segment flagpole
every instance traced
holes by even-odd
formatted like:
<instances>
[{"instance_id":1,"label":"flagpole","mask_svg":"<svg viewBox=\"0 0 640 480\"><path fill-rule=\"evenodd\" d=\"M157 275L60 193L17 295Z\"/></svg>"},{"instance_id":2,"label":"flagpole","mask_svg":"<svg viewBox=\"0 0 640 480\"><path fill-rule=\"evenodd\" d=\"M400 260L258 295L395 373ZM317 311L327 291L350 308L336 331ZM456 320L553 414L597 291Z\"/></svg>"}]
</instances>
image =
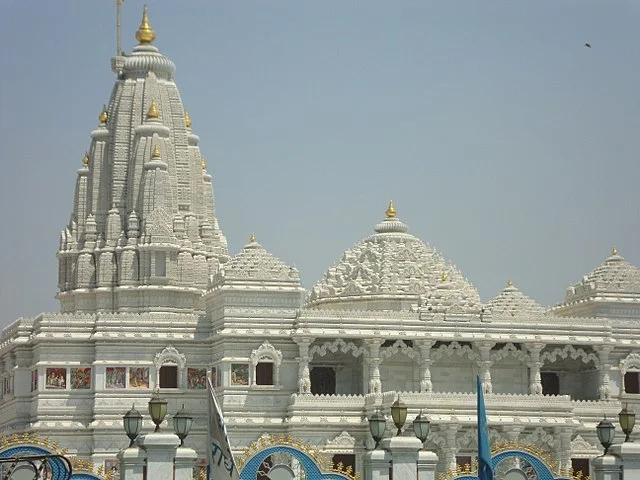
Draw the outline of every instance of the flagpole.
<instances>
[{"instance_id":1,"label":"flagpole","mask_svg":"<svg viewBox=\"0 0 640 480\"><path fill-rule=\"evenodd\" d=\"M121 22L121 6L124 0L115 0L116 6L116 57L121 56L121 42L120 38Z\"/></svg>"}]
</instances>

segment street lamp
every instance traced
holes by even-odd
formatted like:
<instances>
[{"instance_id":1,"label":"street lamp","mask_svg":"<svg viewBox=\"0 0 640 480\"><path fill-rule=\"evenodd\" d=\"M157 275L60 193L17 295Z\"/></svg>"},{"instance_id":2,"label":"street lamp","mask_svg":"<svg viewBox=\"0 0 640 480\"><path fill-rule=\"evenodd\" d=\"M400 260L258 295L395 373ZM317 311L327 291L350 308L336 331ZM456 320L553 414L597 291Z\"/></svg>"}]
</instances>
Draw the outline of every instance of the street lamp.
<instances>
[{"instance_id":1,"label":"street lamp","mask_svg":"<svg viewBox=\"0 0 640 480\"><path fill-rule=\"evenodd\" d=\"M392 417L394 424L398 430L396 435L400 435L402 428L406 422L407 412L407 408L405 404L401 401L399 395L397 399L390 408Z\"/></svg>"},{"instance_id":2,"label":"street lamp","mask_svg":"<svg viewBox=\"0 0 640 480\"><path fill-rule=\"evenodd\" d=\"M626 402L624 407L618 415L620 425L622 429L625 434L625 442L628 442L631 434L635 425L635 412L627 406Z\"/></svg>"},{"instance_id":3,"label":"street lamp","mask_svg":"<svg viewBox=\"0 0 640 480\"><path fill-rule=\"evenodd\" d=\"M135 408L134 404L131 409L124 414L123 418L123 423L124 429L126 434L130 440L129 448L133 446L135 440L140 432L142 425L142 415Z\"/></svg>"},{"instance_id":4,"label":"street lamp","mask_svg":"<svg viewBox=\"0 0 640 480\"><path fill-rule=\"evenodd\" d=\"M188 435L190 431L193 421L193 417L186 413L183 404L181 409L174 415L173 420L174 431L181 441L180 446L183 446L184 440Z\"/></svg>"},{"instance_id":5,"label":"street lamp","mask_svg":"<svg viewBox=\"0 0 640 480\"><path fill-rule=\"evenodd\" d=\"M370 432L375 442L375 448L378 448L379 442L383 438L386 428L386 416L381 413L378 409L375 413L368 418Z\"/></svg>"},{"instance_id":6,"label":"street lamp","mask_svg":"<svg viewBox=\"0 0 640 480\"><path fill-rule=\"evenodd\" d=\"M416 436L423 444L426 440L428 436L430 428L430 422L426 415L423 414L421 409L419 415L414 419L413 424L413 429Z\"/></svg>"},{"instance_id":7,"label":"street lamp","mask_svg":"<svg viewBox=\"0 0 640 480\"><path fill-rule=\"evenodd\" d=\"M153 394L152 398L148 403L149 413L153 422L156 426L154 432L158 432L163 421L167 413L167 400L160 398L158 389Z\"/></svg>"},{"instance_id":8,"label":"street lamp","mask_svg":"<svg viewBox=\"0 0 640 480\"><path fill-rule=\"evenodd\" d=\"M604 449L604 455L606 455L611 444L612 446L615 435L615 426L605 417L596 427L597 431L597 435L600 442Z\"/></svg>"}]
</instances>

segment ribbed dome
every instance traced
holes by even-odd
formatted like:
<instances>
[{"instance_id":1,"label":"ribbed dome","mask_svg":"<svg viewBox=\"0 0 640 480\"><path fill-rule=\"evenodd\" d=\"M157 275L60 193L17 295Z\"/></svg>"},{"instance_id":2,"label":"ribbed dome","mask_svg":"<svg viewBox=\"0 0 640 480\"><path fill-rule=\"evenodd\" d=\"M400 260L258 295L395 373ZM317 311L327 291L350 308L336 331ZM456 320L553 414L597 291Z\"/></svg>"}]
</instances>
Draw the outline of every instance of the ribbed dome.
<instances>
[{"instance_id":1,"label":"ribbed dome","mask_svg":"<svg viewBox=\"0 0 640 480\"><path fill-rule=\"evenodd\" d=\"M629 295L640 295L640 269L630 263L619 254L614 247L611 255L599 266L589 274L583 277L582 281L569 288L565 297L564 305L587 299L603 294Z\"/></svg>"},{"instance_id":2,"label":"ribbed dome","mask_svg":"<svg viewBox=\"0 0 640 480\"><path fill-rule=\"evenodd\" d=\"M486 305L491 311L494 316L530 316L541 315L545 313L545 308L540 305L535 301L521 292L509 281L506 287Z\"/></svg>"},{"instance_id":3,"label":"ribbed dome","mask_svg":"<svg viewBox=\"0 0 640 480\"><path fill-rule=\"evenodd\" d=\"M267 283L285 283L299 285L300 281L298 270L294 267L290 267L273 255L265 250L262 245L257 242L253 235L249 242L238 254L234 256L225 264L221 266L220 270L214 277L212 283L214 287L221 284L231 281Z\"/></svg>"},{"instance_id":4,"label":"ribbed dome","mask_svg":"<svg viewBox=\"0 0 640 480\"><path fill-rule=\"evenodd\" d=\"M344 253L338 264L329 269L323 278L313 288L308 300L307 307L331 308L357 310L409 310L414 304L423 303L438 306L441 311L455 306L459 310L476 309L480 303L478 292L463 276L455 266L447 261L431 247L407 232L408 227L397 218L392 203L387 211L387 218L374 227L375 233Z\"/></svg>"}]
</instances>

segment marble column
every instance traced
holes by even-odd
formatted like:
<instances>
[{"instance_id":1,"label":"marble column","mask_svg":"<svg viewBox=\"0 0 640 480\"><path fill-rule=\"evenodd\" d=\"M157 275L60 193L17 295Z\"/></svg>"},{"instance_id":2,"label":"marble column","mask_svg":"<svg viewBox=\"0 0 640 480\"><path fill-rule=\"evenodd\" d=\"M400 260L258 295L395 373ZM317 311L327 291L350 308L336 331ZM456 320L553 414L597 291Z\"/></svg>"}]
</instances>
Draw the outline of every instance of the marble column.
<instances>
[{"instance_id":1,"label":"marble column","mask_svg":"<svg viewBox=\"0 0 640 480\"><path fill-rule=\"evenodd\" d=\"M182 447L177 448L174 463L174 476L173 480L192 480L194 477L194 469L198 459L198 455L196 451L190 448Z\"/></svg>"},{"instance_id":2,"label":"marble column","mask_svg":"<svg viewBox=\"0 0 640 480\"><path fill-rule=\"evenodd\" d=\"M604 345L595 347L599 357L599 387L598 391L600 400L609 400L611 396L610 385L610 367L611 369L610 355L612 347L608 345Z\"/></svg>"},{"instance_id":3,"label":"marble column","mask_svg":"<svg viewBox=\"0 0 640 480\"><path fill-rule=\"evenodd\" d=\"M122 450L116 455L120 463L120 480L143 480L144 476L144 469L146 461L146 455L145 451L137 446L133 446Z\"/></svg>"},{"instance_id":4,"label":"marble column","mask_svg":"<svg viewBox=\"0 0 640 480\"><path fill-rule=\"evenodd\" d=\"M542 364L540 360L540 353L544 345L540 343L526 344L529 355L529 366L530 370L529 375L529 393L532 395L542 395L543 392L540 372Z\"/></svg>"},{"instance_id":5,"label":"marble column","mask_svg":"<svg viewBox=\"0 0 640 480\"><path fill-rule=\"evenodd\" d=\"M571 445L572 429L565 427L556 427L554 430L556 441L557 459L560 471L568 471L571 467Z\"/></svg>"},{"instance_id":6,"label":"marble column","mask_svg":"<svg viewBox=\"0 0 640 480\"><path fill-rule=\"evenodd\" d=\"M480 376L482 381L485 395L492 393L492 385L490 368L492 363L491 358L491 350L495 344L494 342L484 341L474 342L480 353Z\"/></svg>"},{"instance_id":7,"label":"marble column","mask_svg":"<svg viewBox=\"0 0 640 480\"><path fill-rule=\"evenodd\" d=\"M146 453L147 462L146 467L146 478L157 480L174 480L174 461L177 449L180 443L179 438L174 433L155 432L150 434L142 435L136 442Z\"/></svg>"},{"instance_id":8,"label":"marble column","mask_svg":"<svg viewBox=\"0 0 640 480\"><path fill-rule=\"evenodd\" d=\"M377 449L368 452L365 454L364 463L364 472L365 480L388 480L389 478L390 465L391 461L391 453L381 449Z\"/></svg>"},{"instance_id":9,"label":"marble column","mask_svg":"<svg viewBox=\"0 0 640 480\"><path fill-rule=\"evenodd\" d=\"M383 439L381 443L382 447L390 452L392 457L392 470L394 479L411 480L417 480L418 462L418 455L423 446L421 441L415 437L396 436L391 438Z\"/></svg>"},{"instance_id":10,"label":"marble column","mask_svg":"<svg viewBox=\"0 0 640 480\"><path fill-rule=\"evenodd\" d=\"M445 446L443 449L444 457L443 459L445 470L455 470L457 465L456 458L457 451L456 438L457 433L460 427L458 424L446 424L441 426L443 435L445 439Z\"/></svg>"},{"instance_id":11,"label":"marble column","mask_svg":"<svg viewBox=\"0 0 640 480\"><path fill-rule=\"evenodd\" d=\"M436 471L438 460L437 455L433 452L422 450L418 452L417 468L418 480L436 480Z\"/></svg>"},{"instance_id":12,"label":"marble column","mask_svg":"<svg viewBox=\"0 0 640 480\"><path fill-rule=\"evenodd\" d=\"M309 366L310 360L309 351L309 347L313 340L312 338L302 337L295 337L294 340L298 345L299 349L299 361L298 384L298 390L300 394L307 394L311 393L310 371Z\"/></svg>"},{"instance_id":13,"label":"marble column","mask_svg":"<svg viewBox=\"0 0 640 480\"><path fill-rule=\"evenodd\" d=\"M431 349L435 343L434 341L426 340L417 340L416 343L420 353L420 392L427 392L429 393L433 391L433 385L431 379L431 368L432 362L430 358Z\"/></svg>"},{"instance_id":14,"label":"marble column","mask_svg":"<svg viewBox=\"0 0 640 480\"><path fill-rule=\"evenodd\" d=\"M383 341L376 339L367 339L365 342L369 355L369 393L373 393L380 394L382 391L379 366L380 366L380 346L382 345Z\"/></svg>"},{"instance_id":15,"label":"marble column","mask_svg":"<svg viewBox=\"0 0 640 480\"><path fill-rule=\"evenodd\" d=\"M610 455L611 454L596 457L592 459L591 464L593 471L591 477L595 480L621 480L623 477L623 469L621 460L618 456ZM630 478L638 478L636 477L627 477Z\"/></svg>"}]
</instances>

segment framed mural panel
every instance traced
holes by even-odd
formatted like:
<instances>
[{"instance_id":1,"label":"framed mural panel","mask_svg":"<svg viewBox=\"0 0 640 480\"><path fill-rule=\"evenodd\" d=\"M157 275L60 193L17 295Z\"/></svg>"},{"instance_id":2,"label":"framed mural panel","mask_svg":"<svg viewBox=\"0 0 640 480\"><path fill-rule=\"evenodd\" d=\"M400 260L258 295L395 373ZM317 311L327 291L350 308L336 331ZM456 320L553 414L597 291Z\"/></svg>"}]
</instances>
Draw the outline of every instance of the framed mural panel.
<instances>
[{"instance_id":1,"label":"framed mural panel","mask_svg":"<svg viewBox=\"0 0 640 480\"><path fill-rule=\"evenodd\" d=\"M231 385L249 385L249 367L248 363L231 363Z\"/></svg>"},{"instance_id":2,"label":"framed mural panel","mask_svg":"<svg viewBox=\"0 0 640 480\"><path fill-rule=\"evenodd\" d=\"M120 464L119 460L115 459L106 459L104 463L104 473L107 475L111 474L111 478L115 479L120 477Z\"/></svg>"},{"instance_id":3,"label":"framed mural panel","mask_svg":"<svg viewBox=\"0 0 640 480\"><path fill-rule=\"evenodd\" d=\"M129 387L134 388L149 389L149 367L129 367Z\"/></svg>"},{"instance_id":4,"label":"framed mural panel","mask_svg":"<svg viewBox=\"0 0 640 480\"><path fill-rule=\"evenodd\" d=\"M187 389L206 389L206 368L187 368Z\"/></svg>"},{"instance_id":5,"label":"framed mural panel","mask_svg":"<svg viewBox=\"0 0 640 480\"><path fill-rule=\"evenodd\" d=\"M107 367L105 377L105 388L110 389L124 389L126 386L126 367Z\"/></svg>"},{"instance_id":6,"label":"framed mural panel","mask_svg":"<svg viewBox=\"0 0 640 480\"><path fill-rule=\"evenodd\" d=\"M45 385L47 389L66 389L66 375L67 371L66 368L46 368L46 383Z\"/></svg>"},{"instance_id":7,"label":"framed mural panel","mask_svg":"<svg viewBox=\"0 0 640 480\"><path fill-rule=\"evenodd\" d=\"M91 367L84 367L82 368L71 368L70 373L70 379L71 389L91 389Z\"/></svg>"}]
</instances>

